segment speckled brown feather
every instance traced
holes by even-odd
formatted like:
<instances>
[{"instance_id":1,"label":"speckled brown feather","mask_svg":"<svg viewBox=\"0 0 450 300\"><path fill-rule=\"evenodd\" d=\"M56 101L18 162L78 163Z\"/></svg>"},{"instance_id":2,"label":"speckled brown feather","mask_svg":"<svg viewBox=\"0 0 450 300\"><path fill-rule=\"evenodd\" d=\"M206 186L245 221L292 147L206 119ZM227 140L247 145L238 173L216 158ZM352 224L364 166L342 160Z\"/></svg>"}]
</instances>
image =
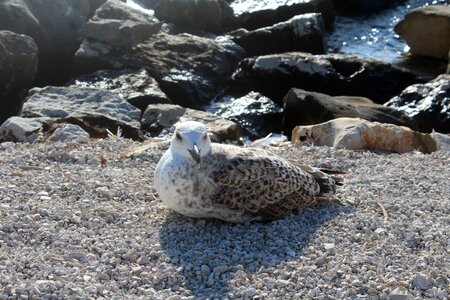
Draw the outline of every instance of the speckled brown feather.
<instances>
[{"instance_id":1,"label":"speckled brown feather","mask_svg":"<svg viewBox=\"0 0 450 300\"><path fill-rule=\"evenodd\" d=\"M209 166L213 164L221 164L212 167L213 171L208 178L218 187L210 198L213 204L220 205L227 209L243 210L247 213L258 217L263 220L271 220L279 217L294 209L304 208L313 204L320 198L334 194L335 190L334 181L330 176L319 170L305 165L291 163L260 149L242 148L232 149L240 151L230 151L233 147L214 144L212 153L204 163Z\"/></svg>"}]
</instances>

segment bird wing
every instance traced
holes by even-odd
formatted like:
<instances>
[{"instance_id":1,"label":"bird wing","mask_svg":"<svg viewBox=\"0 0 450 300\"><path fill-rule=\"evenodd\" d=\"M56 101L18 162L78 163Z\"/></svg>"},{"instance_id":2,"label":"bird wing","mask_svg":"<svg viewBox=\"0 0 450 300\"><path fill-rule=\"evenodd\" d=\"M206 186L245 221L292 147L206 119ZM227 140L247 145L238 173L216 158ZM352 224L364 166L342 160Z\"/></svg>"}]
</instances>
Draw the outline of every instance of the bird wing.
<instances>
[{"instance_id":1,"label":"bird wing","mask_svg":"<svg viewBox=\"0 0 450 300\"><path fill-rule=\"evenodd\" d=\"M242 210L255 215L259 215L264 219L274 219L284 214L293 209L307 206L314 202L318 191L318 185L313 176L307 172L281 159L274 156L264 155L254 155L251 150L242 150L241 152L230 157L222 157L215 161L220 161L220 165L215 168L210 177L217 187L212 198L215 203L231 209Z\"/></svg>"}]
</instances>

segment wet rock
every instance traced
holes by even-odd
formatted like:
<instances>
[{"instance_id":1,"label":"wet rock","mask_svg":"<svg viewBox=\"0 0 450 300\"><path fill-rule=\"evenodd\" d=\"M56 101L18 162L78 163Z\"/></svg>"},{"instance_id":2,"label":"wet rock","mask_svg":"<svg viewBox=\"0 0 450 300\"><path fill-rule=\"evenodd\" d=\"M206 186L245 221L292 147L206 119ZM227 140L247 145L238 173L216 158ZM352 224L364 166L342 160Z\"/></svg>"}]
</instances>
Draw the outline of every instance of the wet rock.
<instances>
[{"instance_id":1,"label":"wet rock","mask_svg":"<svg viewBox=\"0 0 450 300\"><path fill-rule=\"evenodd\" d=\"M301 51L316 54L322 54L326 52L326 43L325 36L326 34L322 18L320 14L315 13L313 14L307 14L296 16L284 22L278 23L272 26L262 28L252 31L244 33L233 39L238 45L243 47L246 51L248 56L254 56L267 54L280 53L292 51Z\"/></svg>"},{"instance_id":2,"label":"wet rock","mask_svg":"<svg viewBox=\"0 0 450 300\"><path fill-rule=\"evenodd\" d=\"M112 68L116 69L127 68L139 68L144 67L152 77L158 81L162 89L174 103L190 107L200 107L212 99L223 86L226 79L231 75L239 61L244 55L244 50L229 40L214 40L186 34L172 35L160 32L132 48L113 48L107 44L85 40L76 54L75 59L81 73L88 73L99 69Z\"/></svg>"},{"instance_id":3,"label":"wet rock","mask_svg":"<svg viewBox=\"0 0 450 300\"><path fill-rule=\"evenodd\" d=\"M234 89L247 91L251 90L258 91L281 104L284 96L292 87L301 88L332 95L346 95L367 97L377 103L384 103L410 85L425 81L421 77L408 70L383 62L366 58L343 54L314 55L300 52L267 55L245 59L240 62L237 70L233 75Z\"/></svg>"},{"instance_id":4,"label":"wet rock","mask_svg":"<svg viewBox=\"0 0 450 300\"><path fill-rule=\"evenodd\" d=\"M235 19L233 10L225 0L199 0L195 1L175 0L162 0L155 6L155 16L159 19L169 23L172 23L182 28L219 33L229 30L235 26Z\"/></svg>"},{"instance_id":5,"label":"wet rock","mask_svg":"<svg viewBox=\"0 0 450 300\"><path fill-rule=\"evenodd\" d=\"M42 130L43 124L40 120L33 118L24 118L13 116L6 120L0 127L0 141L4 141L8 140L16 142L27 142L31 143L35 141L39 136L39 134Z\"/></svg>"},{"instance_id":6,"label":"wet rock","mask_svg":"<svg viewBox=\"0 0 450 300\"><path fill-rule=\"evenodd\" d=\"M211 114L206 112L180 107L182 106L167 104L155 104L153 105L149 105L142 118L142 126L143 130L155 136L160 136L171 135L174 129L174 125L178 122L190 120L194 120L204 123L208 128L212 135L210 136L212 141L219 142L225 141L227 140L236 142L239 141L242 135L242 131L238 124Z\"/></svg>"},{"instance_id":7,"label":"wet rock","mask_svg":"<svg viewBox=\"0 0 450 300\"><path fill-rule=\"evenodd\" d=\"M17 113L20 107L21 98L16 96L22 89L31 85L35 77L38 66L38 50L36 45L31 37L21 34L17 34L10 31L0 31L0 104L1 108L0 113L0 125L9 117Z\"/></svg>"},{"instance_id":8,"label":"wet rock","mask_svg":"<svg viewBox=\"0 0 450 300\"><path fill-rule=\"evenodd\" d=\"M226 97L218 102L214 102L204 108L207 111L211 111L216 115L239 124L250 138L255 138L264 137L273 132L281 132L282 116L282 108L271 100L259 93L251 92L246 95L238 98L231 96Z\"/></svg>"},{"instance_id":9,"label":"wet rock","mask_svg":"<svg viewBox=\"0 0 450 300\"><path fill-rule=\"evenodd\" d=\"M12 0L8 1L0 1L0 29L9 30L21 34L25 34L33 38L39 50L39 78L46 77L56 80L60 80L66 75L71 63L74 54L80 43L78 39L78 32L83 24L87 21L90 7L88 0L35 1L17 0Z\"/></svg>"},{"instance_id":10,"label":"wet rock","mask_svg":"<svg viewBox=\"0 0 450 300\"><path fill-rule=\"evenodd\" d=\"M60 124L48 138L48 140L52 141L67 142L73 142L84 143L88 142L90 137L88 133L79 126L78 125L70 124Z\"/></svg>"},{"instance_id":11,"label":"wet rock","mask_svg":"<svg viewBox=\"0 0 450 300\"><path fill-rule=\"evenodd\" d=\"M156 80L150 76L145 69L135 70L137 69L125 69L123 70L101 70L94 73L77 77L66 84L66 86L70 86L96 88L109 91L121 97L126 100L134 106L144 111L149 104L162 103L171 103L171 101L161 90Z\"/></svg>"},{"instance_id":12,"label":"wet rock","mask_svg":"<svg viewBox=\"0 0 450 300\"><path fill-rule=\"evenodd\" d=\"M139 119L141 114L140 110L136 108L124 100L119 96L107 91L90 88L62 87L46 87L42 88L35 88L30 91L22 108L20 116L25 118L44 117L50 118L54 122L61 122L74 124L78 125L88 132L91 136L107 136L106 128L112 132L116 132L118 127L120 127L125 137L140 138L140 128Z\"/></svg>"},{"instance_id":13,"label":"wet rock","mask_svg":"<svg viewBox=\"0 0 450 300\"><path fill-rule=\"evenodd\" d=\"M382 123L387 123L409 127L414 130L418 130L417 123L412 119L402 112L374 103L369 99L361 97L334 97L319 93L311 92L299 89L291 89L284 98L284 109L283 128L285 132L291 132L294 127L298 125L310 125L324 122L341 117L360 118L370 121L374 121Z\"/></svg>"},{"instance_id":14,"label":"wet rock","mask_svg":"<svg viewBox=\"0 0 450 300\"><path fill-rule=\"evenodd\" d=\"M279 0L233 0L230 4L239 20L240 24L246 29L251 30L268 26L285 21L297 15L308 13L321 13L324 19L325 25L327 29L331 29L333 26L335 17L335 13L332 2L331 0L309 0L301 1Z\"/></svg>"},{"instance_id":15,"label":"wet rock","mask_svg":"<svg viewBox=\"0 0 450 300\"><path fill-rule=\"evenodd\" d=\"M450 5L431 5L415 9L406 14L405 18L396 25L394 29L396 33L402 37L410 47L412 53L427 56L445 59L447 58L450 48Z\"/></svg>"},{"instance_id":16,"label":"wet rock","mask_svg":"<svg viewBox=\"0 0 450 300\"><path fill-rule=\"evenodd\" d=\"M450 132L450 74L444 74L425 84L417 84L409 86L399 95L393 98L384 105L393 108L402 111L407 115L417 121L422 131L431 132L433 129L439 132L448 133Z\"/></svg>"},{"instance_id":17,"label":"wet rock","mask_svg":"<svg viewBox=\"0 0 450 300\"><path fill-rule=\"evenodd\" d=\"M342 148L354 150L377 150L401 153L412 151L419 151L425 153L430 153L437 150L437 144L429 134L420 133L412 130L406 127L389 124L384 124L376 122L372 122L358 118L339 118L324 123L307 126L299 126L295 127L292 133L292 142L302 144L324 145L335 148Z\"/></svg>"},{"instance_id":18,"label":"wet rock","mask_svg":"<svg viewBox=\"0 0 450 300\"><path fill-rule=\"evenodd\" d=\"M118 0L108 0L96 10L95 15L80 29L80 37L86 38L106 43L112 46L120 47L122 46L131 47L143 41L160 30L162 24L155 18Z\"/></svg>"}]
</instances>

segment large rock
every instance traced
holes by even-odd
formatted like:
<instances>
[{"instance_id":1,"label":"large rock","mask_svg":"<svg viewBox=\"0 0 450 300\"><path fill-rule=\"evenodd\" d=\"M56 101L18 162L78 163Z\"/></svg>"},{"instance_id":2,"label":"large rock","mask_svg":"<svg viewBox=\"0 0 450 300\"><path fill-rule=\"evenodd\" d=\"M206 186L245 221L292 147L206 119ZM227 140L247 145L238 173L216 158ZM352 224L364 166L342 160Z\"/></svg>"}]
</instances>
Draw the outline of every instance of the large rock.
<instances>
[{"instance_id":1,"label":"large rock","mask_svg":"<svg viewBox=\"0 0 450 300\"><path fill-rule=\"evenodd\" d=\"M245 53L243 49L229 40L216 40L199 37L187 34L173 35L160 32L132 48L113 48L107 44L85 40L76 54L76 62L82 72L87 73L100 69L111 68L139 68L144 67L152 77L158 81L162 89L172 101L183 106L199 108L213 98L224 85L224 81L229 77Z\"/></svg>"},{"instance_id":2,"label":"large rock","mask_svg":"<svg viewBox=\"0 0 450 300\"><path fill-rule=\"evenodd\" d=\"M376 122L372 122L358 118L339 118L324 123L307 126L301 126L295 127L292 133L292 142L299 144L311 144L319 146L325 146L355 150L376 150L403 153L411 151L420 151L424 153L430 153L436 151L438 148L436 141L428 134L417 132L406 127L389 124L384 124Z\"/></svg>"},{"instance_id":3,"label":"large rock","mask_svg":"<svg viewBox=\"0 0 450 300\"><path fill-rule=\"evenodd\" d=\"M17 95L21 90L30 86L34 80L38 65L38 49L32 38L28 36L14 33L10 31L0 31L0 119L0 125L9 117L17 113L20 107L21 99Z\"/></svg>"},{"instance_id":4,"label":"large rock","mask_svg":"<svg viewBox=\"0 0 450 300\"><path fill-rule=\"evenodd\" d=\"M167 104L156 104L152 105L149 105L142 117L142 127L145 132L149 133L153 136L163 136L172 134L176 123L189 120L194 120L204 123L208 128L212 135L211 136L212 141L219 142L228 141L239 142L242 135L242 131L238 124L203 111L196 110L180 107L182 106Z\"/></svg>"},{"instance_id":5,"label":"large rock","mask_svg":"<svg viewBox=\"0 0 450 300\"><path fill-rule=\"evenodd\" d=\"M0 1L0 30L9 30L14 32L31 36L34 40L39 49L39 76L43 78L49 78L57 81L63 79L71 65L73 55L79 46L78 33L81 27L88 19L90 5L88 0L69 0L47 1L21 0L8 0L4 1Z\"/></svg>"},{"instance_id":6,"label":"large rock","mask_svg":"<svg viewBox=\"0 0 450 300\"><path fill-rule=\"evenodd\" d=\"M241 34L232 39L246 50L248 56L254 56L267 54L280 53L292 51L301 51L316 54L321 54L326 53L326 34L322 18L320 14L315 13L313 14L307 14L296 16L287 21L276 24L272 26L259 29Z\"/></svg>"},{"instance_id":7,"label":"large rock","mask_svg":"<svg viewBox=\"0 0 450 300\"><path fill-rule=\"evenodd\" d=\"M108 91L91 88L63 87L46 87L31 89L19 115L24 118L50 118L53 123L69 123L78 125L93 136L101 136L103 137L107 135L107 129L113 132L117 132L117 128L120 127L125 137L140 138L140 119L141 111L130 104L119 96Z\"/></svg>"},{"instance_id":8,"label":"large rock","mask_svg":"<svg viewBox=\"0 0 450 300\"><path fill-rule=\"evenodd\" d=\"M316 55L298 52L286 53L247 58L240 62L237 71L233 74L234 88L245 93L252 90L261 92L281 105L284 95L293 87L334 95L364 96L378 103L384 103L410 85L415 83L424 82L424 79L408 70L383 62L366 58L342 54Z\"/></svg>"},{"instance_id":9,"label":"large rock","mask_svg":"<svg viewBox=\"0 0 450 300\"><path fill-rule=\"evenodd\" d=\"M206 111L211 111L216 115L239 124L244 130L247 136L253 139L267 136L268 134L281 131L282 117L282 107L276 104L270 99L259 93L251 92L242 97L236 98L232 96L227 96L222 98L217 101L212 103L205 108Z\"/></svg>"},{"instance_id":10,"label":"large rock","mask_svg":"<svg viewBox=\"0 0 450 300\"><path fill-rule=\"evenodd\" d=\"M291 132L294 127L298 125L310 125L324 122L341 117L360 118L367 120L410 127L414 130L418 130L417 123L402 112L377 104L366 98L356 97L334 97L324 94L306 91L299 89L291 89L284 98L284 113L283 126L284 132Z\"/></svg>"},{"instance_id":11,"label":"large rock","mask_svg":"<svg viewBox=\"0 0 450 300\"><path fill-rule=\"evenodd\" d=\"M407 87L400 95L393 98L384 105L399 110L417 121L422 131L431 132L433 129L439 132L448 133L450 132L450 74L443 74L435 79L425 84L418 84Z\"/></svg>"},{"instance_id":12,"label":"large rock","mask_svg":"<svg viewBox=\"0 0 450 300\"><path fill-rule=\"evenodd\" d=\"M169 23L172 23L182 28L206 31L219 33L227 31L236 26L233 10L225 0L198 0L194 1L178 0L162 0L155 6L155 16L159 19Z\"/></svg>"},{"instance_id":13,"label":"large rock","mask_svg":"<svg viewBox=\"0 0 450 300\"><path fill-rule=\"evenodd\" d=\"M272 25L281 22L285 21L297 15L308 13L321 13L322 15L327 29L333 28L335 16L333 5L331 0L304 0L300 1L284 0L232 0L230 4L239 20L240 24L246 29L251 30Z\"/></svg>"},{"instance_id":14,"label":"large rock","mask_svg":"<svg viewBox=\"0 0 450 300\"><path fill-rule=\"evenodd\" d=\"M126 100L134 106L144 111L149 104L162 103L171 103L170 99L162 92L156 80L149 76L148 72L144 69L137 70L129 69L122 70L101 70L91 74L83 75L73 79L66 84L66 86L87 87L107 90L121 97Z\"/></svg>"},{"instance_id":15,"label":"large rock","mask_svg":"<svg viewBox=\"0 0 450 300\"><path fill-rule=\"evenodd\" d=\"M160 30L161 24L157 19L141 10L134 9L125 3L118 0L108 0L95 11L95 15L81 28L80 33L81 37L90 39L106 43L112 46L120 47L122 46L131 47L143 41Z\"/></svg>"},{"instance_id":16,"label":"large rock","mask_svg":"<svg viewBox=\"0 0 450 300\"><path fill-rule=\"evenodd\" d=\"M394 29L396 33L402 37L410 47L412 53L421 55L447 59L450 48L450 5L432 5L415 9L406 14L405 18L396 25Z\"/></svg>"},{"instance_id":17,"label":"large rock","mask_svg":"<svg viewBox=\"0 0 450 300\"><path fill-rule=\"evenodd\" d=\"M43 122L38 119L30 118L24 118L13 116L5 121L0 127L0 141L28 142L31 143L35 141L39 137L42 132L43 128Z\"/></svg>"}]
</instances>

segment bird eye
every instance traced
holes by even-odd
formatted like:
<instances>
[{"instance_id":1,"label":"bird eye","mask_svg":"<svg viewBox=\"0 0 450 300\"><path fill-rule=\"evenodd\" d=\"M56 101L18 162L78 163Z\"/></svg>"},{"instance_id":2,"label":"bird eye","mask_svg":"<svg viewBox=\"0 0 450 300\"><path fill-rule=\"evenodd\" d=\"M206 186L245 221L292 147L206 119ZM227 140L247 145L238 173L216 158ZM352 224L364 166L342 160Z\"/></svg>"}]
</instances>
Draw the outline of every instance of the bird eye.
<instances>
[{"instance_id":1,"label":"bird eye","mask_svg":"<svg viewBox=\"0 0 450 300\"><path fill-rule=\"evenodd\" d=\"M176 132L176 138L181 141L182 139L182 137L179 132Z\"/></svg>"},{"instance_id":2,"label":"bird eye","mask_svg":"<svg viewBox=\"0 0 450 300\"><path fill-rule=\"evenodd\" d=\"M207 138L207 134L206 133L203 135L203 139L206 140Z\"/></svg>"}]
</instances>

